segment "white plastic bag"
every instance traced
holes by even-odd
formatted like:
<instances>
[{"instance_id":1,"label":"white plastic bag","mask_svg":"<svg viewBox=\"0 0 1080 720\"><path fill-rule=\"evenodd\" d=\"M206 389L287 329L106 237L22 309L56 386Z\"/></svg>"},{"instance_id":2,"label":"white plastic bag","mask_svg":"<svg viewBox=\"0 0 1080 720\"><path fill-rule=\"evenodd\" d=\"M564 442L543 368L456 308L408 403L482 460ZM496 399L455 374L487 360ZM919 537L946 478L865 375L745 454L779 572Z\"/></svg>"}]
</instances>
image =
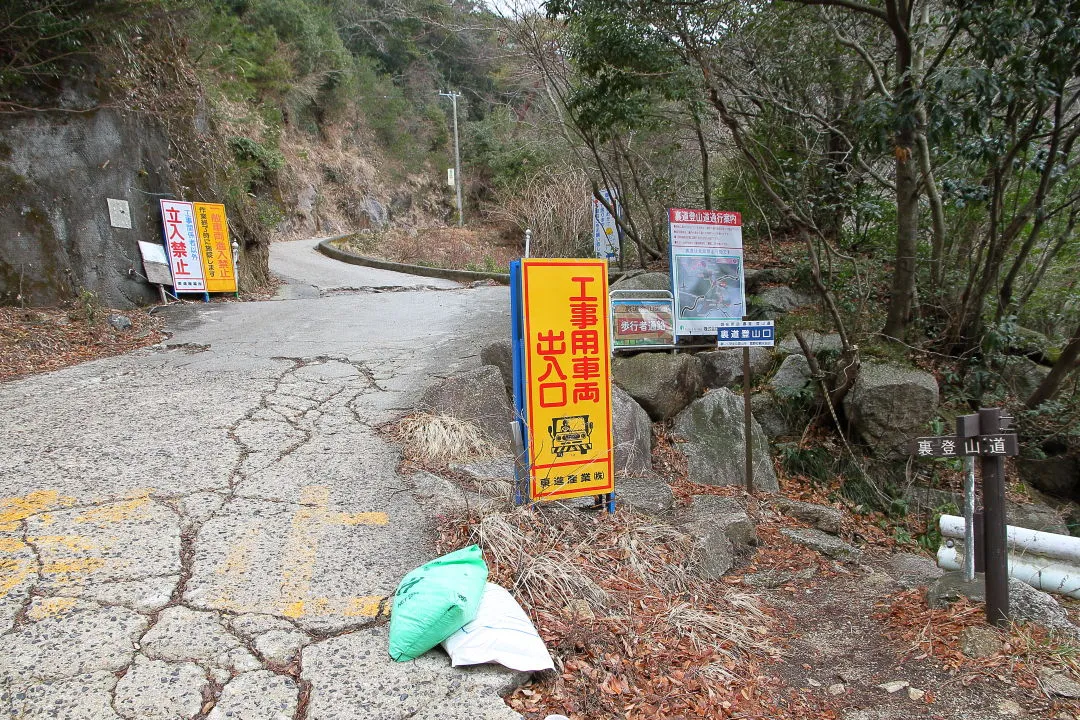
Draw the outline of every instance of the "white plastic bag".
<instances>
[{"instance_id":1,"label":"white plastic bag","mask_svg":"<svg viewBox=\"0 0 1080 720\"><path fill-rule=\"evenodd\" d=\"M450 656L453 667L497 662L516 671L534 672L554 668L553 663L544 643L524 611L509 592L496 584L487 582L475 618L441 643Z\"/></svg>"}]
</instances>

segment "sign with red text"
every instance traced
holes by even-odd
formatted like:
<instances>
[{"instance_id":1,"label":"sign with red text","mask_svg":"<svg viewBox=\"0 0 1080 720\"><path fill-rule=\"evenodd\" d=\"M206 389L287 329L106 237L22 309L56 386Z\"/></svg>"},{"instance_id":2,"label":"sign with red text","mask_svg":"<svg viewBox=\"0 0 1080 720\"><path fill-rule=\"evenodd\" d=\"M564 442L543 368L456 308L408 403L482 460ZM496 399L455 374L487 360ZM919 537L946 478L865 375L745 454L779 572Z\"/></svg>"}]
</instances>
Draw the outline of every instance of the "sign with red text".
<instances>
[{"instance_id":1,"label":"sign with red text","mask_svg":"<svg viewBox=\"0 0 1080 720\"><path fill-rule=\"evenodd\" d=\"M523 328L525 351L526 420L530 466L530 500L553 500L612 493L614 484L611 406L609 314L606 260L522 259Z\"/></svg>"},{"instance_id":2,"label":"sign with red text","mask_svg":"<svg viewBox=\"0 0 1080 720\"><path fill-rule=\"evenodd\" d=\"M193 207L191 203L178 201L160 200L164 232L165 248L169 259L175 292L206 292L206 285L198 237L196 230Z\"/></svg>"},{"instance_id":3,"label":"sign with red text","mask_svg":"<svg viewBox=\"0 0 1080 720\"><path fill-rule=\"evenodd\" d=\"M741 319L746 313L745 299L741 216L738 212L685 209L669 209L672 290L675 297L676 335L716 335L719 320Z\"/></svg>"},{"instance_id":4,"label":"sign with red text","mask_svg":"<svg viewBox=\"0 0 1080 720\"><path fill-rule=\"evenodd\" d=\"M194 203L195 227L198 235L207 292L237 292L237 286L233 262L231 245L229 239L224 205L209 203Z\"/></svg>"},{"instance_id":5,"label":"sign with red text","mask_svg":"<svg viewBox=\"0 0 1080 720\"><path fill-rule=\"evenodd\" d=\"M669 347L674 346L674 321L673 302L670 298L662 299L618 298L611 300L613 347L618 349L642 346Z\"/></svg>"}]
</instances>

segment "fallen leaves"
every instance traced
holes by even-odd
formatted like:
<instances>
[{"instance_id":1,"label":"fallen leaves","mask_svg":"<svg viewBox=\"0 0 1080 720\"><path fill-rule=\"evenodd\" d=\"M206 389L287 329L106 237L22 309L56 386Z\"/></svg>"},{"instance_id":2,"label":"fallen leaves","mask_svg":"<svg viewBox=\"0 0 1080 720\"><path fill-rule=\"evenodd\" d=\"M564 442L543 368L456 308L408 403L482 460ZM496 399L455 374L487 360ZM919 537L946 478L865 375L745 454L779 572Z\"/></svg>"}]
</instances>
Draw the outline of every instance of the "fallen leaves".
<instances>
[{"instance_id":1,"label":"fallen leaves","mask_svg":"<svg viewBox=\"0 0 1080 720\"><path fill-rule=\"evenodd\" d=\"M1075 677L1080 675L1080 646L1037 625L1014 623L1004 628L996 628L985 624L985 611L983 605L962 599L944 608L936 609L928 606L923 589L911 589L886 598L878 604L879 612L876 617L884 621L888 636L901 644L902 654L910 659L932 661L966 686L980 679L988 679L1023 691L1031 701L1055 713L1064 710L1080 714L1080 700L1048 700L1040 685L1040 674L1050 670L1065 672ZM977 626L999 635L1002 642L1000 651L988 657L967 657L960 649L958 640L963 630ZM928 690L920 701L929 704L934 702L934 694Z\"/></svg>"},{"instance_id":2,"label":"fallen leaves","mask_svg":"<svg viewBox=\"0 0 1080 720\"><path fill-rule=\"evenodd\" d=\"M122 354L160 341L164 337L161 319L140 311L127 313L133 327L123 331L116 331L104 321L109 311L96 308L91 314L83 308L46 308L24 309L0 306L0 381L6 381L29 375L51 371L92 360Z\"/></svg>"}]
</instances>

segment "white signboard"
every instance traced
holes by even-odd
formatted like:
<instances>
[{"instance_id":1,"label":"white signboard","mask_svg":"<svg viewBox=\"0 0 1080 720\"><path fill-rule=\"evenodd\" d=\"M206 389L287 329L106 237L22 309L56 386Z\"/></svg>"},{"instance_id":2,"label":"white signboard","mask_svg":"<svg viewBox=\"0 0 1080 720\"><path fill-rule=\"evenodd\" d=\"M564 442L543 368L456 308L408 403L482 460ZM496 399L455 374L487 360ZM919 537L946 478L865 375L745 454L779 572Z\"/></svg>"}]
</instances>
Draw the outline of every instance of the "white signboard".
<instances>
[{"instance_id":1,"label":"white signboard","mask_svg":"<svg viewBox=\"0 0 1080 720\"><path fill-rule=\"evenodd\" d=\"M686 209L669 209L669 217L672 287L675 297L676 335L716 335L721 320L741 319L746 313L744 285L743 251L740 214L736 212Z\"/></svg>"},{"instance_id":2,"label":"white signboard","mask_svg":"<svg viewBox=\"0 0 1080 720\"><path fill-rule=\"evenodd\" d=\"M594 226L594 256L598 258L605 258L612 262L618 262L620 249L618 228L614 217L597 198L593 196L592 203ZM618 192L601 189L600 194L618 214L619 210Z\"/></svg>"},{"instance_id":3,"label":"white signboard","mask_svg":"<svg viewBox=\"0 0 1080 720\"><path fill-rule=\"evenodd\" d=\"M198 238L195 227L193 205L188 202L161 200L165 245L172 272L174 290L178 293L183 292L204 292L206 288L205 279Z\"/></svg>"},{"instance_id":4,"label":"white signboard","mask_svg":"<svg viewBox=\"0 0 1080 720\"><path fill-rule=\"evenodd\" d=\"M167 257L164 248L161 244L139 241L138 243L147 279L153 284L172 285L172 278Z\"/></svg>"},{"instance_id":5,"label":"white signboard","mask_svg":"<svg viewBox=\"0 0 1080 720\"><path fill-rule=\"evenodd\" d=\"M447 168L447 185L451 187L456 187L455 176L455 168Z\"/></svg>"},{"instance_id":6,"label":"white signboard","mask_svg":"<svg viewBox=\"0 0 1080 720\"><path fill-rule=\"evenodd\" d=\"M719 348L748 347L773 347L775 343L775 326L773 320L765 320L761 321L720 321L717 333L717 344Z\"/></svg>"},{"instance_id":7,"label":"white signboard","mask_svg":"<svg viewBox=\"0 0 1080 720\"><path fill-rule=\"evenodd\" d=\"M128 202L123 200L108 198L107 199L111 227L132 229L130 210Z\"/></svg>"}]
</instances>

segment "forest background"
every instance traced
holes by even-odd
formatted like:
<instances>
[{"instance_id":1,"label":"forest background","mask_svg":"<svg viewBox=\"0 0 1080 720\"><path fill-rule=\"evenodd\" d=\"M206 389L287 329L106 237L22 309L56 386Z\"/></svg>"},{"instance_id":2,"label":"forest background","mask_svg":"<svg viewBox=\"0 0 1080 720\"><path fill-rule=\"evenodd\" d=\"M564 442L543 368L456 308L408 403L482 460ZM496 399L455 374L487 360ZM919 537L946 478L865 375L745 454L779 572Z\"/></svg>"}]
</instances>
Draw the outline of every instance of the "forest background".
<instances>
[{"instance_id":1,"label":"forest background","mask_svg":"<svg viewBox=\"0 0 1080 720\"><path fill-rule=\"evenodd\" d=\"M603 187L619 188L626 262L656 269L667 262L666 207L696 207L741 210L745 236L795 284L817 293L822 310L784 318L784 329L815 328L840 334L841 356L823 364L827 397L800 401L838 407L865 356L901 357L936 371L954 411L1007 401L1015 408L1034 454L1076 455L1080 446L1080 289L1078 282L1080 199L1080 5L1064 1L795 0L784 2L553 0L536 10L436 0L11 0L0 12L0 118L85 116L109 107L150 118L165 129L179 188L225 202L254 269L244 280L257 284L269 278L262 249L273 239L329 229L386 231L454 223L453 196L444 179L454 149L445 90L463 93L459 105L467 216L515 241L527 227L536 235L535 253L557 256L587 254L591 229L588 198ZM1004 367L1017 356L1045 368L1021 395L1000 379Z\"/></svg>"}]
</instances>

